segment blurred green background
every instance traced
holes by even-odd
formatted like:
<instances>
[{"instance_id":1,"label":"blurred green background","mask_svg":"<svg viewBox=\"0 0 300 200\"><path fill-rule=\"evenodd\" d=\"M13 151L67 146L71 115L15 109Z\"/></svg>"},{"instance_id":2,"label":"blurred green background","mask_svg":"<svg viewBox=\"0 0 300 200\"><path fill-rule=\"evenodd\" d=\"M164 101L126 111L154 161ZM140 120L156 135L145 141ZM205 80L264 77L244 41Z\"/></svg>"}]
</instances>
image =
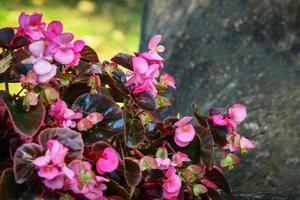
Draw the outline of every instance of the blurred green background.
<instances>
[{"instance_id":1,"label":"blurred green background","mask_svg":"<svg viewBox=\"0 0 300 200\"><path fill-rule=\"evenodd\" d=\"M43 13L43 21L48 23L53 20L58 20L63 23L65 32L70 32L74 33L76 39L81 39L97 51L100 60L107 60L109 59L119 52L130 53L136 52L138 49L140 34L141 8L142 0L0 0L0 26L1 28L9 26L18 27L18 17L22 11L29 13L35 11ZM10 93L16 93L20 87L15 84L10 84ZM0 83L0 90L4 90L4 85Z\"/></svg>"}]
</instances>

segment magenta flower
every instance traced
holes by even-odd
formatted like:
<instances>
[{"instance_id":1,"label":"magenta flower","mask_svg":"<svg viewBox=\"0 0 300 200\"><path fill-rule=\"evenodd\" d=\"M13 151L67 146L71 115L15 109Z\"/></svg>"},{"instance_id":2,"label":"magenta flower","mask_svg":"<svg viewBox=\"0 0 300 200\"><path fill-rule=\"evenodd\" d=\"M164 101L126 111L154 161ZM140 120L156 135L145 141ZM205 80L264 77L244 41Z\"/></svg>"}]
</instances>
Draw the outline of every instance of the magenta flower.
<instances>
[{"instance_id":1,"label":"magenta flower","mask_svg":"<svg viewBox=\"0 0 300 200\"><path fill-rule=\"evenodd\" d=\"M190 124L189 125L190 121L194 118L191 116L185 116L187 117L183 117L182 119L175 123L176 128L177 127L175 131L174 140L177 145L181 147L184 147L188 145L193 139L195 135L195 131L194 127Z\"/></svg>"},{"instance_id":2,"label":"magenta flower","mask_svg":"<svg viewBox=\"0 0 300 200\"><path fill-rule=\"evenodd\" d=\"M179 151L177 152L174 154L173 153L171 165L175 167L176 166L180 166L183 162L187 162L191 161L188 156L188 155L182 152Z\"/></svg>"},{"instance_id":3,"label":"magenta flower","mask_svg":"<svg viewBox=\"0 0 300 200\"><path fill-rule=\"evenodd\" d=\"M163 197L166 199L170 199L175 198L179 195L181 187L182 184L179 176L177 175L176 174L176 170L173 166L169 167L165 174L165 177L163 185Z\"/></svg>"},{"instance_id":4,"label":"magenta flower","mask_svg":"<svg viewBox=\"0 0 300 200\"><path fill-rule=\"evenodd\" d=\"M32 56L30 59L33 65L33 71L37 76L38 81L42 83L45 83L50 81L56 74L57 66L53 64L50 63L52 56L48 54L49 55L45 54L45 41L42 40L31 43L29 46L29 50L32 54Z\"/></svg>"},{"instance_id":5,"label":"magenta flower","mask_svg":"<svg viewBox=\"0 0 300 200\"><path fill-rule=\"evenodd\" d=\"M220 126L227 126L228 129L233 132L237 130L237 125L241 123L246 117L246 108L244 105L240 104L235 104L229 108L228 111L228 115L218 114L211 114L211 118L214 124Z\"/></svg>"},{"instance_id":6,"label":"magenta flower","mask_svg":"<svg viewBox=\"0 0 300 200\"><path fill-rule=\"evenodd\" d=\"M34 86L38 84L38 76L32 71L34 70L29 70L26 75L26 76L22 74L20 76L20 81L23 87L24 86L27 84L33 85Z\"/></svg>"},{"instance_id":7,"label":"magenta flower","mask_svg":"<svg viewBox=\"0 0 300 200\"><path fill-rule=\"evenodd\" d=\"M168 152L166 148L165 147L162 147L158 148L158 149L156 153L156 157L155 159L157 163L158 167L158 169L163 170L168 169L171 163L171 161L168 157Z\"/></svg>"},{"instance_id":8,"label":"magenta flower","mask_svg":"<svg viewBox=\"0 0 300 200\"><path fill-rule=\"evenodd\" d=\"M74 59L73 60L70 64L70 65L75 66L77 66L79 63L81 55L80 53L84 47L85 46L85 42L81 40L76 40L74 43L73 51L74 55Z\"/></svg>"},{"instance_id":9,"label":"magenta flower","mask_svg":"<svg viewBox=\"0 0 300 200\"><path fill-rule=\"evenodd\" d=\"M59 21L53 21L48 24L47 29L43 34L44 34L47 40L51 42L53 39L61 34L63 30L63 26L61 22Z\"/></svg>"},{"instance_id":10,"label":"magenta flower","mask_svg":"<svg viewBox=\"0 0 300 200\"><path fill-rule=\"evenodd\" d=\"M157 84L156 78L159 74L159 65L155 64L149 65L147 61L143 57L137 56L132 58L132 60L133 72L128 72L126 76L130 77L128 81L124 85L129 88L133 87L133 93L136 94L146 91L147 91L154 95L155 96L157 96L157 91L154 85L156 82Z\"/></svg>"},{"instance_id":11,"label":"magenta flower","mask_svg":"<svg viewBox=\"0 0 300 200\"><path fill-rule=\"evenodd\" d=\"M69 149L65 147L56 140L49 140L47 144L48 149L47 150L44 156L41 156L37 158L33 161L33 163L36 167L38 170L38 175L43 178L45 178L44 183L48 188L53 189L61 189L63 186L65 178L71 179L74 177L74 173L68 168L66 167L65 158L66 155Z\"/></svg>"},{"instance_id":12,"label":"magenta flower","mask_svg":"<svg viewBox=\"0 0 300 200\"><path fill-rule=\"evenodd\" d=\"M107 172L112 172L117 169L117 168L119 164L119 158L117 153L114 149L110 147L106 147L101 153L101 154L97 161L96 166L97 171L101 174L103 174Z\"/></svg>"},{"instance_id":13,"label":"magenta flower","mask_svg":"<svg viewBox=\"0 0 300 200\"><path fill-rule=\"evenodd\" d=\"M165 49L163 45L158 45L161 40L161 36L162 35L158 34L154 36L150 39L150 40L148 44L148 48L150 49L148 52L149 55L152 59L157 60L161 60L159 61L165 60L157 53L159 52L163 52Z\"/></svg>"},{"instance_id":14,"label":"magenta flower","mask_svg":"<svg viewBox=\"0 0 300 200\"><path fill-rule=\"evenodd\" d=\"M56 103L52 104L50 108L49 115L53 117L58 123L60 126L65 127L76 127L76 122L72 120L83 118L82 117L82 114L78 112L76 113L72 110L68 108L66 103L62 100L61 99L57 99Z\"/></svg>"},{"instance_id":15,"label":"magenta flower","mask_svg":"<svg viewBox=\"0 0 300 200\"><path fill-rule=\"evenodd\" d=\"M90 200L102 200L106 199L103 195L103 191L107 189L106 184L105 186L104 182L108 182L109 180L105 178L100 176L96 176L92 169L91 165L88 162L79 160L73 160L68 166L74 173L75 174L73 179L70 179L66 180L66 182L64 186L64 190L71 190L76 194L80 194Z\"/></svg>"},{"instance_id":16,"label":"magenta flower","mask_svg":"<svg viewBox=\"0 0 300 200\"><path fill-rule=\"evenodd\" d=\"M33 41L38 40L44 38L42 31L45 28L46 24L47 23L42 22L42 14L34 12L33 11L32 15L27 15L23 11L19 17L19 26L17 30L17 33L20 35L25 35L32 39Z\"/></svg>"}]
</instances>

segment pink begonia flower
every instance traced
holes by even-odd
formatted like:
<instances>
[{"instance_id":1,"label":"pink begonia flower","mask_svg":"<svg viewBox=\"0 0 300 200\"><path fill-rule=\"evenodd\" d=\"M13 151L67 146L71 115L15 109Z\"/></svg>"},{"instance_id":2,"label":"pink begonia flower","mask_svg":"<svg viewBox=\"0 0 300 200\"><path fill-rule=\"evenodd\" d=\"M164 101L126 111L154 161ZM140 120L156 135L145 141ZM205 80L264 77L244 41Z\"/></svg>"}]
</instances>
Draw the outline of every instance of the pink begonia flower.
<instances>
[{"instance_id":1,"label":"pink begonia flower","mask_svg":"<svg viewBox=\"0 0 300 200\"><path fill-rule=\"evenodd\" d=\"M61 34L63 30L63 26L61 22L59 21L53 21L49 23L46 30L43 34L44 34L47 40L51 42L53 39Z\"/></svg>"},{"instance_id":2,"label":"pink begonia flower","mask_svg":"<svg viewBox=\"0 0 300 200\"><path fill-rule=\"evenodd\" d=\"M47 56L45 53L45 41L42 40L31 43L29 46L29 50L32 54L32 56L30 59L33 65L33 71L37 76L38 81L42 83L45 83L50 81L56 74L57 66L49 62L52 60L52 56L48 54Z\"/></svg>"},{"instance_id":3,"label":"pink begonia flower","mask_svg":"<svg viewBox=\"0 0 300 200\"><path fill-rule=\"evenodd\" d=\"M156 157L155 159L157 163L158 167L158 169L163 170L168 169L171 163L171 161L168 157L168 152L166 148L165 147L162 147L158 148L158 149L156 153Z\"/></svg>"},{"instance_id":4,"label":"pink begonia flower","mask_svg":"<svg viewBox=\"0 0 300 200\"><path fill-rule=\"evenodd\" d=\"M92 128L93 126L92 122L89 120L85 118L83 118L77 123L77 127L79 131L86 131Z\"/></svg>"},{"instance_id":5,"label":"pink begonia flower","mask_svg":"<svg viewBox=\"0 0 300 200\"><path fill-rule=\"evenodd\" d=\"M127 72L126 76L131 78L125 83L125 86L129 88L133 86L133 93L136 94L146 91L150 92L153 96L157 97L157 91L154 85L156 82L157 84L156 78L158 77L159 73L159 65L155 64L149 65L147 61L143 57L137 56L136 56L132 58L132 62L133 72Z\"/></svg>"},{"instance_id":6,"label":"pink begonia flower","mask_svg":"<svg viewBox=\"0 0 300 200\"><path fill-rule=\"evenodd\" d=\"M100 176L96 176L92 170L91 166L88 162L79 160L73 160L68 166L74 173L75 175L73 179L66 180L66 182L64 186L64 190L71 190L76 194L81 194L90 200L103 200L107 199L103 196L103 191L107 189L106 184L105 186L104 182L109 182L109 180L105 178Z\"/></svg>"},{"instance_id":7,"label":"pink begonia flower","mask_svg":"<svg viewBox=\"0 0 300 200\"><path fill-rule=\"evenodd\" d=\"M175 123L176 128L177 127L175 131L174 140L177 145L181 147L184 147L188 145L193 139L195 135L195 131L194 127L190 124L189 125L190 121L194 118L191 116L185 116L187 117L183 117L182 119Z\"/></svg>"},{"instance_id":8,"label":"pink begonia flower","mask_svg":"<svg viewBox=\"0 0 300 200\"><path fill-rule=\"evenodd\" d=\"M26 76L22 74L20 76L20 81L23 87L24 86L27 84L29 84L35 86L38 84L38 76L36 75L37 74L32 71L34 70L29 70L26 75Z\"/></svg>"},{"instance_id":9,"label":"pink begonia flower","mask_svg":"<svg viewBox=\"0 0 300 200\"><path fill-rule=\"evenodd\" d=\"M101 154L97 161L96 166L97 171L101 174L103 174L107 172L112 172L117 169L117 168L119 164L119 158L117 153L114 149L110 147L106 147L101 153Z\"/></svg>"},{"instance_id":10,"label":"pink begonia flower","mask_svg":"<svg viewBox=\"0 0 300 200\"><path fill-rule=\"evenodd\" d=\"M70 65L75 66L77 66L79 63L81 55L80 53L84 47L85 46L85 42L81 40L76 40L74 43L73 51L74 55L74 59L73 60L70 64Z\"/></svg>"},{"instance_id":11,"label":"pink begonia flower","mask_svg":"<svg viewBox=\"0 0 300 200\"><path fill-rule=\"evenodd\" d=\"M92 112L94 113L90 113L86 118L87 119L94 125L102 121L104 118L103 114L96 112Z\"/></svg>"},{"instance_id":12,"label":"pink begonia flower","mask_svg":"<svg viewBox=\"0 0 300 200\"><path fill-rule=\"evenodd\" d=\"M229 149L231 152L240 151L243 153L247 152L248 149L252 149L256 147L255 146L250 140L243 136L239 135L239 134L234 132L226 135L226 139L228 143L224 146L224 149Z\"/></svg>"},{"instance_id":13,"label":"pink begonia flower","mask_svg":"<svg viewBox=\"0 0 300 200\"><path fill-rule=\"evenodd\" d=\"M191 161L188 156L188 155L182 152L179 151L177 152L174 154L173 153L171 165L175 167L176 166L180 166L183 162L187 162Z\"/></svg>"},{"instance_id":14,"label":"pink begonia flower","mask_svg":"<svg viewBox=\"0 0 300 200\"><path fill-rule=\"evenodd\" d=\"M150 40L148 44L148 48L150 49L148 52L149 56L153 59L158 60L165 60L157 53L159 52L163 52L165 49L163 45L158 45L161 40L161 36L162 37L160 34L156 34L158 35L153 36Z\"/></svg>"},{"instance_id":15,"label":"pink begonia flower","mask_svg":"<svg viewBox=\"0 0 300 200\"><path fill-rule=\"evenodd\" d=\"M156 159L150 156L145 156L141 158L139 162L139 166L141 170L142 171L156 169L158 168L158 165Z\"/></svg>"},{"instance_id":16,"label":"pink begonia flower","mask_svg":"<svg viewBox=\"0 0 300 200\"><path fill-rule=\"evenodd\" d=\"M53 117L58 123L60 126L65 127L76 127L76 122L72 120L83 118L82 117L82 114L78 112L76 113L72 110L68 108L66 103L62 100L61 99L57 99L56 103L52 104L50 108L49 115Z\"/></svg>"},{"instance_id":17,"label":"pink begonia flower","mask_svg":"<svg viewBox=\"0 0 300 200\"><path fill-rule=\"evenodd\" d=\"M241 123L241 122L245 120L247 114L246 112L246 108L244 105L240 104L235 104L229 108L228 111L228 115L218 114L212 114L211 117L212 120L215 125L222 126L227 126L228 129L232 132L236 131L237 129L237 125Z\"/></svg>"},{"instance_id":18,"label":"pink begonia flower","mask_svg":"<svg viewBox=\"0 0 300 200\"><path fill-rule=\"evenodd\" d=\"M63 186L66 177L68 179L73 179L74 175L73 171L66 167L65 158L66 155L69 149L65 147L56 140L49 140L47 144L47 148L48 148L44 156L37 157L33 162L33 163L36 167L38 170L38 175L46 180L43 181L46 186L51 189L61 189Z\"/></svg>"},{"instance_id":19,"label":"pink begonia flower","mask_svg":"<svg viewBox=\"0 0 300 200\"><path fill-rule=\"evenodd\" d=\"M44 38L42 31L45 28L46 24L47 23L42 22L42 14L34 12L33 11L32 15L24 14L26 13L22 12L19 17L19 26L17 30L17 33L20 35L25 35L29 37L33 40L38 40Z\"/></svg>"},{"instance_id":20,"label":"pink begonia flower","mask_svg":"<svg viewBox=\"0 0 300 200\"><path fill-rule=\"evenodd\" d=\"M162 85L162 86L167 88L168 86L171 87L176 88L175 84L176 84L175 80L171 75L164 73L164 74L160 76L160 85Z\"/></svg>"},{"instance_id":21,"label":"pink begonia flower","mask_svg":"<svg viewBox=\"0 0 300 200\"><path fill-rule=\"evenodd\" d=\"M49 45L50 51L54 55L54 59L58 62L62 64L69 64L73 61L74 57L74 53L72 49L73 49L74 46L72 42L74 35L71 33L61 33L61 34L52 39L52 41Z\"/></svg>"},{"instance_id":22,"label":"pink begonia flower","mask_svg":"<svg viewBox=\"0 0 300 200\"><path fill-rule=\"evenodd\" d=\"M165 176L163 186L163 197L166 199L170 199L175 198L179 195L181 187L182 184L179 176L177 175L176 174L176 170L173 166L169 167L165 174Z\"/></svg>"}]
</instances>

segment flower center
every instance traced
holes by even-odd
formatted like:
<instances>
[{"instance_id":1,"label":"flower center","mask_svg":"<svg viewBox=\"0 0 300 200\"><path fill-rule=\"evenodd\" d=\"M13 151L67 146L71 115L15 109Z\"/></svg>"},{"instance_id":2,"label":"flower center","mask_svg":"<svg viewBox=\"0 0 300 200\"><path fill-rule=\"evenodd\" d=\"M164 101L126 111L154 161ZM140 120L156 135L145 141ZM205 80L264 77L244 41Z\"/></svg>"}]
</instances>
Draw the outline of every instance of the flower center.
<instances>
[{"instance_id":1,"label":"flower center","mask_svg":"<svg viewBox=\"0 0 300 200\"><path fill-rule=\"evenodd\" d=\"M37 25L35 25L34 28L35 31L39 30L39 26Z\"/></svg>"},{"instance_id":2,"label":"flower center","mask_svg":"<svg viewBox=\"0 0 300 200\"><path fill-rule=\"evenodd\" d=\"M47 166L46 168L45 166L45 172L51 172L52 171L52 167L51 166Z\"/></svg>"},{"instance_id":3,"label":"flower center","mask_svg":"<svg viewBox=\"0 0 300 200\"><path fill-rule=\"evenodd\" d=\"M182 127L182 131L187 132L189 131L189 125L186 125Z\"/></svg>"}]
</instances>

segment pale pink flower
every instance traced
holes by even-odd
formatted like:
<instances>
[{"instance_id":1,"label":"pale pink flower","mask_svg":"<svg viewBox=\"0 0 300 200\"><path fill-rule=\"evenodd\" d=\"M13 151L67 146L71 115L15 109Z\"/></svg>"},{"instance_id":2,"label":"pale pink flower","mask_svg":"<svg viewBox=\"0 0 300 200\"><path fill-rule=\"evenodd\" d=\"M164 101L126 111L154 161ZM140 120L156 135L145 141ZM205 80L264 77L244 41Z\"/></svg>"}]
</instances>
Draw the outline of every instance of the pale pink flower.
<instances>
[{"instance_id":1,"label":"pale pink flower","mask_svg":"<svg viewBox=\"0 0 300 200\"><path fill-rule=\"evenodd\" d=\"M162 147L158 148L158 149L156 153L156 157L155 159L157 163L158 167L158 169L163 170L168 169L171 163L171 161L168 157L168 152L166 148L165 147Z\"/></svg>"},{"instance_id":2,"label":"pale pink flower","mask_svg":"<svg viewBox=\"0 0 300 200\"><path fill-rule=\"evenodd\" d=\"M176 170L173 166L169 167L165 174L165 176L163 186L163 197L166 199L170 199L175 198L179 195L181 187L182 184L179 176L177 175L176 174Z\"/></svg>"},{"instance_id":3,"label":"pale pink flower","mask_svg":"<svg viewBox=\"0 0 300 200\"><path fill-rule=\"evenodd\" d=\"M243 152L241 153L247 152L248 149L252 149L256 147L255 146L250 140L243 136L242 136L235 132L228 134L226 136L227 143L228 142L224 148L224 149L228 149L232 152L239 151Z\"/></svg>"},{"instance_id":4,"label":"pale pink flower","mask_svg":"<svg viewBox=\"0 0 300 200\"><path fill-rule=\"evenodd\" d=\"M81 40L76 40L74 43L73 51L74 55L74 59L73 60L70 64L72 66L77 66L79 63L81 55L80 53L84 47L85 46L85 42Z\"/></svg>"},{"instance_id":5,"label":"pale pink flower","mask_svg":"<svg viewBox=\"0 0 300 200\"><path fill-rule=\"evenodd\" d=\"M92 122L89 120L85 118L83 118L77 123L77 127L79 131L86 131L92 128L93 126Z\"/></svg>"},{"instance_id":6,"label":"pale pink flower","mask_svg":"<svg viewBox=\"0 0 300 200\"><path fill-rule=\"evenodd\" d=\"M46 23L42 22L42 14L34 12L33 11L32 15L25 14L23 11L19 17L19 26L17 30L18 35L25 35L27 36L33 40L38 40L43 38L44 36L42 32L46 25Z\"/></svg>"},{"instance_id":7,"label":"pale pink flower","mask_svg":"<svg viewBox=\"0 0 300 200\"><path fill-rule=\"evenodd\" d=\"M96 166L97 171L101 174L103 174L107 172L112 172L117 169L117 168L119 164L119 158L117 153L114 149L110 147L106 147L101 153L100 156L97 161Z\"/></svg>"},{"instance_id":8,"label":"pale pink flower","mask_svg":"<svg viewBox=\"0 0 300 200\"><path fill-rule=\"evenodd\" d=\"M24 86L27 84L33 85L34 86L38 84L38 76L36 75L37 74L32 71L34 70L29 70L26 75L26 76L22 74L20 76L20 81L23 87Z\"/></svg>"},{"instance_id":9,"label":"pale pink flower","mask_svg":"<svg viewBox=\"0 0 300 200\"><path fill-rule=\"evenodd\" d=\"M90 200L102 200L106 199L103 195L103 191L107 189L106 184L105 186L104 182L108 182L109 180L105 178L100 176L96 176L92 170L91 166L88 162L79 160L73 160L68 166L74 173L75 174L74 178L70 180L70 179L66 181L66 185L65 183L64 188L66 190L71 190L75 193L77 194L81 194Z\"/></svg>"},{"instance_id":10,"label":"pale pink flower","mask_svg":"<svg viewBox=\"0 0 300 200\"><path fill-rule=\"evenodd\" d=\"M150 40L148 44L149 51L148 52L149 56L153 59L158 60L163 60L163 58L157 53L162 52L165 50L165 49L163 45L159 45L159 43L161 40L161 36L162 35L158 34L154 36L150 39Z\"/></svg>"},{"instance_id":11,"label":"pale pink flower","mask_svg":"<svg viewBox=\"0 0 300 200\"><path fill-rule=\"evenodd\" d=\"M229 116L236 124L240 124L241 122L245 120L247 114L246 111L246 107L242 104L238 104L240 103L236 104L235 104L229 108Z\"/></svg>"},{"instance_id":12,"label":"pale pink flower","mask_svg":"<svg viewBox=\"0 0 300 200\"><path fill-rule=\"evenodd\" d=\"M45 83L50 81L56 74L57 66L49 62L52 60L52 56L49 54L45 54L45 41L42 40L31 43L29 46L29 50L32 54L32 56L30 59L33 65L33 71L37 76L38 81L42 83Z\"/></svg>"},{"instance_id":13,"label":"pale pink flower","mask_svg":"<svg viewBox=\"0 0 300 200\"><path fill-rule=\"evenodd\" d=\"M65 127L76 127L76 123L74 120L83 118L82 117L82 114L78 112L75 113L74 111L68 108L66 103L62 100L61 99L57 99L56 103L52 104L50 108L49 115L51 116L57 121L60 126Z\"/></svg>"},{"instance_id":14,"label":"pale pink flower","mask_svg":"<svg viewBox=\"0 0 300 200\"><path fill-rule=\"evenodd\" d=\"M182 119L175 123L176 128L177 127L175 131L174 140L177 145L181 147L184 147L188 145L193 139L195 135L195 131L194 127L190 124L189 125L190 121L194 118L191 116L185 116L187 117L183 117Z\"/></svg>"},{"instance_id":15,"label":"pale pink flower","mask_svg":"<svg viewBox=\"0 0 300 200\"><path fill-rule=\"evenodd\" d=\"M180 166L183 162L187 162L191 161L188 156L188 155L182 152L179 151L177 152L174 154L173 153L171 165L175 167L176 166Z\"/></svg>"},{"instance_id":16,"label":"pale pink flower","mask_svg":"<svg viewBox=\"0 0 300 200\"><path fill-rule=\"evenodd\" d=\"M61 34L52 39L52 41L49 45L50 51L54 55L54 59L58 62L62 64L69 64L74 60L75 56L73 50L74 45L72 42L74 35L71 33L61 33Z\"/></svg>"}]
</instances>

